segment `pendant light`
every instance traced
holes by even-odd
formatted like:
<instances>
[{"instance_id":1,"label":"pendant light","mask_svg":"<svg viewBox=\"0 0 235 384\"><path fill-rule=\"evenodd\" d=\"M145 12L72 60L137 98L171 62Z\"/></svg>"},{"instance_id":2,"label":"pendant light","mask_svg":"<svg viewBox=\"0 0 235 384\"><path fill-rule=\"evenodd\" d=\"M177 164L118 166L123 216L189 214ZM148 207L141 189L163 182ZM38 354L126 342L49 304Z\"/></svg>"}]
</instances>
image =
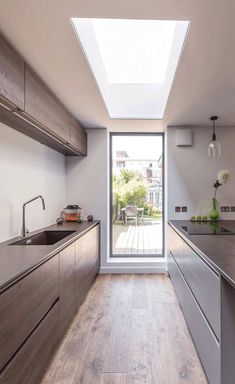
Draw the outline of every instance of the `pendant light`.
<instances>
[{"instance_id":1,"label":"pendant light","mask_svg":"<svg viewBox=\"0 0 235 384\"><path fill-rule=\"evenodd\" d=\"M212 139L209 143L208 148L208 156L211 157L217 157L221 155L221 146L219 141L217 141L215 131L215 121L219 118L216 116L211 116L210 119L212 122L213 126L213 130Z\"/></svg>"}]
</instances>

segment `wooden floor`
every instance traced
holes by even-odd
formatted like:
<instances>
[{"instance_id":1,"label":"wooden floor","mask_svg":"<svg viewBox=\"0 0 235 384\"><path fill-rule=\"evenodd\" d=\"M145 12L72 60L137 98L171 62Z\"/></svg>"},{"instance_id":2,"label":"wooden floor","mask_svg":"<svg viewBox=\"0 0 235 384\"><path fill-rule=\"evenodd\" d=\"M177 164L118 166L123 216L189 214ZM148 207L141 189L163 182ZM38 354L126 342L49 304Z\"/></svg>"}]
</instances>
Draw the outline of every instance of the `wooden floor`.
<instances>
[{"instance_id":1,"label":"wooden floor","mask_svg":"<svg viewBox=\"0 0 235 384\"><path fill-rule=\"evenodd\" d=\"M145 222L142 224L129 223L124 225L118 224L113 224L113 254L132 255L162 255L162 222L156 220L154 221L150 219L146 220L145 218Z\"/></svg>"},{"instance_id":2,"label":"wooden floor","mask_svg":"<svg viewBox=\"0 0 235 384\"><path fill-rule=\"evenodd\" d=\"M187 384L203 384L207 383L197 355L168 276L150 274L152 275L99 275L74 320L55 356L42 382L44 384L91 384Z\"/></svg>"}]
</instances>

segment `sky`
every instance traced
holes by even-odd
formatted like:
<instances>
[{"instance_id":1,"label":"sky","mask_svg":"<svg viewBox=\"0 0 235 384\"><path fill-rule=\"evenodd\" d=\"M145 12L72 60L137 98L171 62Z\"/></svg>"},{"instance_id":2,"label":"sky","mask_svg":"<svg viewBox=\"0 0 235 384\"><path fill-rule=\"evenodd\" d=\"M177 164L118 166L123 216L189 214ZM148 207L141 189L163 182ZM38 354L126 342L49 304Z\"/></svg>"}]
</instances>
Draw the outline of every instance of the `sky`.
<instances>
[{"instance_id":1,"label":"sky","mask_svg":"<svg viewBox=\"0 0 235 384\"><path fill-rule=\"evenodd\" d=\"M154 159L158 160L162 153L162 136L152 135L145 135L147 136L139 135L134 136L134 135L129 136L125 135L123 136L113 136L113 158L115 158L116 151L126 151L129 157L139 159L150 159L154 160Z\"/></svg>"}]
</instances>

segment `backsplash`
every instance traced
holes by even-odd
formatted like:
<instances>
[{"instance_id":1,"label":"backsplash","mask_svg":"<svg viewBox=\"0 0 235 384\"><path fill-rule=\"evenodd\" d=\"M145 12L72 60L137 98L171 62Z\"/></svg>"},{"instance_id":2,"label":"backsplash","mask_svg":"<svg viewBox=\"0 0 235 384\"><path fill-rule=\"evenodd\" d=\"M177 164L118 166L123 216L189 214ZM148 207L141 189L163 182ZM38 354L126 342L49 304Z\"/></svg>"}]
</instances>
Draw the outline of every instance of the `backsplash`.
<instances>
[{"instance_id":1,"label":"backsplash","mask_svg":"<svg viewBox=\"0 0 235 384\"><path fill-rule=\"evenodd\" d=\"M46 147L5 125L0 123L1 136L0 147L0 242L19 235L21 231L22 219L22 204L27 200L39 194L45 198L46 210L42 210L41 201L35 201L30 207L26 207L26 223L27 227L30 231L44 226L53 223L58 216L65 203L65 160L64 156Z\"/></svg>"}]
</instances>

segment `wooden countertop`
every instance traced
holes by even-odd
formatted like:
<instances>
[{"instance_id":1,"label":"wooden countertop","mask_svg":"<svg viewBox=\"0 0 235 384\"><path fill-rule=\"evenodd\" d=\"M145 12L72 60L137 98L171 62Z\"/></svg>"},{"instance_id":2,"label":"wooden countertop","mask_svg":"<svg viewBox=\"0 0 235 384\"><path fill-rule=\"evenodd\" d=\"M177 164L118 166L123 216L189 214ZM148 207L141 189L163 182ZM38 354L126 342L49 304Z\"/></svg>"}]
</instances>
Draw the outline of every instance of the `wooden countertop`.
<instances>
[{"instance_id":1,"label":"wooden countertop","mask_svg":"<svg viewBox=\"0 0 235 384\"><path fill-rule=\"evenodd\" d=\"M218 235L189 235L180 227L185 226L191 221L183 220L170 220L168 223L188 244L205 261L228 281L232 285L235 287L235 234L225 235L220 234ZM235 232L235 220L220 220L218 223L222 224L225 227Z\"/></svg>"},{"instance_id":2,"label":"wooden countertop","mask_svg":"<svg viewBox=\"0 0 235 384\"><path fill-rule=\"evenodd\" d=\"M3 244L0 248L0 292L7 288L18 280L24 275L28 273L46 260L59 252L77 239L82 236L100 222L98 221L89 222L85 221L82 223L64 223L61 225L54 224L33 232L29 235L39 233L46 230L48 231L53 230L60 231L69 230L73 230L77 231L72 234L52 245L8 245L20 239L20 237Z\"/></svg>"}]
</instances>

